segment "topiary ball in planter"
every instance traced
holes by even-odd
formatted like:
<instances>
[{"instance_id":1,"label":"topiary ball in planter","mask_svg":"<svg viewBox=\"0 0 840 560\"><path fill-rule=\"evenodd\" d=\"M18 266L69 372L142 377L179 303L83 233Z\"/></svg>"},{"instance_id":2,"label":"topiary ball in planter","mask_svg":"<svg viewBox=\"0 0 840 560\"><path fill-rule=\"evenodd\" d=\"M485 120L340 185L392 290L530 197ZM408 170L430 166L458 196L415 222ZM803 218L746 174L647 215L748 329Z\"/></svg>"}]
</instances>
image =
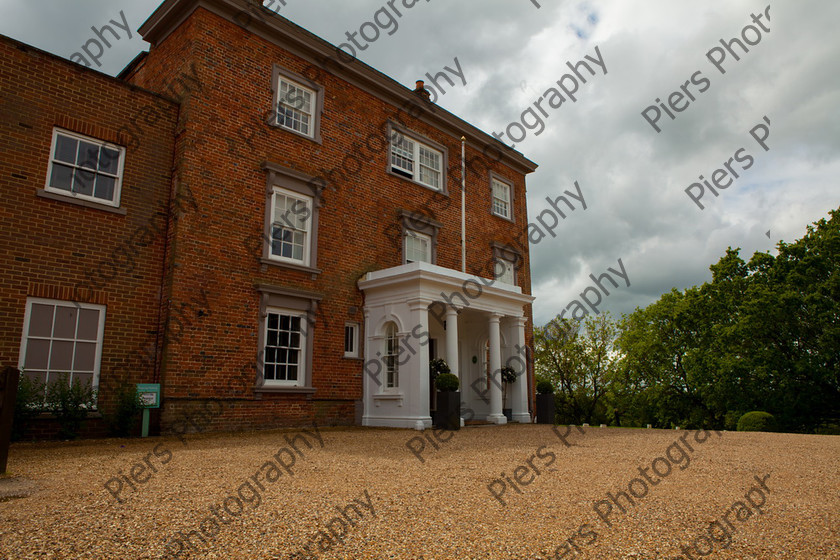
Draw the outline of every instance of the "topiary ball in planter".
<instances>
[{"instance_id":1,"label":"topiary ball in planter","mask_svg":"<svg viewBox=\"0 0 840 560\"><path fill-rule=\"evenodd\" d=\"M515 382L517 377L515 370L509 366L505 366L500 369L502 383L511 384Z\"/></svg>"},{"instance_id":2,"label":"topiary ball in planter","mask_svg":"<svg viewBox=\"0 0 840 560\"><path fill-rule=\"evenodd\" d=\"M554 387L548 380L542 380L537 383L536 388L537 393L541 395L544 394L552 394L554 391Z\"/></svg>"},{"instance_id":3,"label":"topiary ball in planter","mask_svg":"<svg viewBox=\"0 0 840 560\"><path fill-rule=\"evenodd\" d=\"M456 430L460 429L460 405L459 380L456 375L449 373L442 373L435 379L435 384L439 392L437 396L437 408L434 420L436 427L440 429L452 430Z\"/></svg>"},{"instance_id":4,"label":"topiary ball in planter","mask_svg":"<svg viewBox=\"0 0 840 560\"><path fill-rule=\"evenodd\" d=\"M737 431L760 432L770 432L775 431L776 427L775 419L773 415L769 413L761 411L753 411L745 414L740 418L737 424Z\"/></svg>"},{"instance_id":5,"label":"topiary ball in planter","mask_svg":"<svg viewBox=\"0 0 840 560\"><path fill-rule=\"evenodd\" d=\"M456 375L449 373L440 373L435 380L436 389L442 392L454 392L459 390L459 380Z\"/></svg>"}]
</instances>

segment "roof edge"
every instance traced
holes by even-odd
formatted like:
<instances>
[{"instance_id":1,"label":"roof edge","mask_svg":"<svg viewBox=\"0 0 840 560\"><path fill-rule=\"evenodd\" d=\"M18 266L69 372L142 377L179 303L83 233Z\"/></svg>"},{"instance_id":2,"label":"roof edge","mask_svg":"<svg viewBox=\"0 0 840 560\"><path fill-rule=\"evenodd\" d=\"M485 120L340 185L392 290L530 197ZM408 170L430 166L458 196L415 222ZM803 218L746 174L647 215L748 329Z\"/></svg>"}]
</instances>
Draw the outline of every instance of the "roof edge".
<instances>
[{"instance_id":1,"label":"roof edge","mask_svg":"<svg viewBox=\"0 0 840 560\"><path fill-rule=\"evenodd\" d=\"M259 0L165 0L137 30L142 38L154 46L159 45L197 9L201 7L306 60L319 70L335 75L367 91L384 101L399 108L410 104L414 107L422 107L420 98L413 90L356 58L348 59L349 55L332 44L273 11L263 7ZM538 165L499 140L438 105L426 101L427 109L413 116L450 134L456 138L466 137L471 147L485 154L491 150L500 154L499 160L526 174L536 171Z\"/></svg>"}]
</instances>

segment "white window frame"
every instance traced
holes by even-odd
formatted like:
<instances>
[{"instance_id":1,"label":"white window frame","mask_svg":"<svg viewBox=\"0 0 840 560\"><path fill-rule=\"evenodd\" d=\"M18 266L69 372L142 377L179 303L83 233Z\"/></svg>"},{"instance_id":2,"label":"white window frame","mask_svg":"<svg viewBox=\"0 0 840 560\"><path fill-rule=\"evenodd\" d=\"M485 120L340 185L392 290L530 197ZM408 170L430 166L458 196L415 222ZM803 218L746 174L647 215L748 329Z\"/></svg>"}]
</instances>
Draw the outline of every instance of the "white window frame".
<instances>
[{"instance_id":1,"label":"white window frame","mask_svg":"<svg viewBox=\"0 0 840 560\"><path fill-rule=\"evenodd\" d=\"M434 146L402 131L392 128L390 132L390 145L388 153L388 168L391 173L410 180L437 192L446 193L446 180L445 169L446 163L445 152L440 148ZM435 169L422 163L422 153L423 149L437 156L439 168ZM422 180L421 168L432 169L438 173L438 185ZM411 162L411 167L398 163L397 158L402 158Z\"/></svg>"},{"instance_id":2,"label":"white window frame","mask_svg":"<svg viewBox=\"0 0 840 560\"><path fill-rule=\"evenodd\" d=\"M78 339L57 338L52 335L48 338L44 337L30 337L29 333L32 310L34 304L69 307L73 307L78 310L87 309L99 311L99 322L97 328L97 334L91 385L94 390L98 389L100 377L101 359L104 337L104 331L106 316L106 306L102 305L74 302L63 300L31 297L27 298L22 332L18 368L25 373L25 364L27 348L30 338L35 338L41 340L50 340L51 344L54 340L78 342ZM45 382L49 387L51 375L70 374L69 381L72 385L75 368L71 367L70 371L60 370L53 371L50 366L48 357L47 372ZM55 326L55 317L53 317L53 330ZM77 329L78 327L78 314L77 316ZM73 354L75 359L75 347ZM83 341L88 343L92 341Z\"/></svg>"},{"instance_id":3,"label":"white window frame","mask_svg":"<svg viewBox=\"0 0 840 560\"><path fill-rule=\"evenodd\" d=\"M126 149L118 145L56 127L53 130L50 152L50 156L44 190L48 192L68 197L68 198L81 200L116 208L120 206L121 193L126 155ZM100 175L110 177L115 179L113 198L109 200L93 196L58 188L50 185L55 164L74 168L74 174L76 169L91 169L83 167L76 162L72 164L56 159L56 150L59 136L67 137L77 141L81 141L97 145L101 148L105 147L119 152L119 161L116 175L106 172L99 171L97 162L97 168L94 172L95 176Z\"/></svg>"},{"instance_id":4,"label":"white window frame","mask_svg":"<svg viewBox=\"0 0 840 560\"><path fill-rule=\"evenodd\" d=\"M491 195L492 213L497 216L510 220L512 220L512 185L495 177L491 177ZM498 196L498 190L504 190L505 197ZM503 207L505 211L500 211L498 207Z\"/></svg>"},{"instance_id":5,"label":"white window frame","mask_svg":"<svg viewBox=\"0 0 840 560\"><path fill-rule=\"evenodd\" d=\"M403 247L404 255L404 263L406 264L414 262L425 262L430 264L434 264L433 237L427 234L418 232L412 229L406 229L405 231ZM426 259L409 259L410 253L409 251L411 244L417 241L426 243Z\"/></svg>"},{"instance_id":6,"label":"white window frame","mask_svg":"<svg viewBox=\"0 0 840 560\"><path fill-rule=\"evenodd\" d=\"M270 260L296 264L304 266L310 266L311 248L313 230L314 198L275 185L272 189L270 204L270 213L268 257ZM299 232L304 234L302 259L274 254L274 228L278 225L295 232ZM277 196L283 196L294 201L292 205L293 207L300 202L305 204L306 216L304 224L305 229L298 229L289 218L289 208L279 220L275 220L276 214Z\"/></svg>"},{"instance_id":7,"label":"white window frame","mask_svg":"<svg viewBox=\"0 0 840 560\"><path fill-rule=\"evenodd\" d=\"M400 338L396 323L392 321L386 324L384 328L382 355L384 381L383 386L386 392L395 392L399 390L400 348Z\"/></svg>"},{"instance_id":8,"label":"white window frame","mask_svg":"<svg viewBox=\"0 0 840 560\"><path fill-rule=\"evenodd\" d=\"M345 329L344 358L360 358L360 327L359 323L351 322L347 322L345 325ZM349 350L347 343L348 329L352 334L353 338Z\"/></svg>"},{"instance_id":9,"label":"white window frame","mask_svg":"<svg viewBox=\"0 0 840 560\"><path fill-rule=\"evenodd\" d=\"M276 307L266 307L263 320L262 379L263 384L267 387L305 387L307 380L307 363L310 329L307 322L307 312ZM268 365L269 319L271 314L299 319L299 341L297 371L297 380L266 379L266 370ZM271 364L277 366L276 358ZM275 348L282 348L279 343ZM277 372L275 368L275 378Z\"/></svg>"},{"instance_id":10,"label":"white window frame","mask_svg":"<svg viewBox=\"0 0 840 560\"><path fill-rule=\"evenodd\" d=\"M295 81L283 75L279 75L277 79L277 97L275 101L275 124L280 127L310 138L315 138L315 120L317 115L318 97L318 92ZM280 117L280 105L282 105L294 113L308 117L307 130L299 130L293 126L287 125ZM305 105L299 101L302 99L296 95L295 99L288 98L290 94L283 95L283 87L284 83L289 88L293 88L309 96L309 112L304 109ZM303 124L303 118L299 120Z\"/></svg>"}]
</instances>

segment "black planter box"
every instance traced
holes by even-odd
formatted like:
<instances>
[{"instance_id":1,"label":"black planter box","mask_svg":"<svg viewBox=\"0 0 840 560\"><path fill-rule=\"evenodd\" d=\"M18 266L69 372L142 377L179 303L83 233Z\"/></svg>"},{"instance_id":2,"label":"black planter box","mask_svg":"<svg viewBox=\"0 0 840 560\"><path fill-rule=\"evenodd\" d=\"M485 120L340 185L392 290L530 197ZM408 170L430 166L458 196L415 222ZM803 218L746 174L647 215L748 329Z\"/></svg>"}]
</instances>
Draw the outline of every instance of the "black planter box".
<instances>
[{"instance_id":1,"label":"black planter box","mask_svg":"<svg viewBox=\"0 0 840 560\"><path fill-rule=\"evenodd\" d=\"M459 430L461 426L460 411L460 392L439 392L437 394L437 408L435 413L434 422L435 426L440 429L451 430Z\"/></svg>"},{"instance_id":2,"label":"black planter box","mask_svg":"<svg viewBox=\"0 0 840 560\"><path fill-rule=\"evenodd\" d=\"M537 423L544 424L549 424L553 425L555 422L555 404L553 392L548 394L536 394Z\"/></svg>"},{"instance_id":3,"label":"black planter box","mask_svg":"<svg viewBox=\"0 0 840 560\"><path fill-rule=\"evenodd\" d=\"M510 408L504 408L503 410L503 414L506 418L508 422L512 422L512 409Z\"/></svg>"}]
</instances>

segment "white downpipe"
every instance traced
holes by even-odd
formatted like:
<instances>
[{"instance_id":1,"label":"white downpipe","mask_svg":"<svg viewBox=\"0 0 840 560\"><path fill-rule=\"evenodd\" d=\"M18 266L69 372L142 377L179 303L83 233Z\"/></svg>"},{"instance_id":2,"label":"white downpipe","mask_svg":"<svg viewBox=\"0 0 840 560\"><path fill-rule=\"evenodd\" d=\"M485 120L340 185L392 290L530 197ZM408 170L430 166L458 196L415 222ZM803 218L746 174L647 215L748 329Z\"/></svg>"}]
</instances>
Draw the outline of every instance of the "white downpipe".
<instances>
[{"instance_id":1,"label":"white downpipe","mask_svg":"<svg viewBox=\"0 0 840 560\"><path fill-rule=\"evenodd\" d=\"M461 158L461 176L462 180L461 191L461 222L462 266L462 273L466 273L466 231L465 208L465 139L462 135Z\"/></svg>"}]
</instances>

